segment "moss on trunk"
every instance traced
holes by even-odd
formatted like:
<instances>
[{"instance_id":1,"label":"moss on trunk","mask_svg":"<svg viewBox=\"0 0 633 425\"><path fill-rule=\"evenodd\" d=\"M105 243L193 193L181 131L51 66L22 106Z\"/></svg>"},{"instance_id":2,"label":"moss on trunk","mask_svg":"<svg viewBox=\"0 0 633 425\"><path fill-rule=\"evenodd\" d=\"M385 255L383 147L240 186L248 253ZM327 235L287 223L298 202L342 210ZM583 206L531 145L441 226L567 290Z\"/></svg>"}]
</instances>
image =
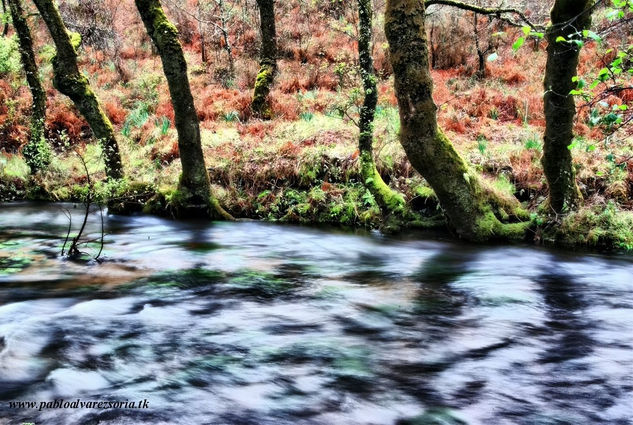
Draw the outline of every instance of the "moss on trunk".
<instances>
[{"instance_id":1,"label":"moss on trunk","mask_svg":"<svg viewBox=\"0 0 633 425\"><path fill-rule=\"evenodd\" d=\"M264 119L272 119L272 110L268 99L277 69L277 40L274 7L274 0L257 0L258 7L260 12L260 23L262 42L262 48L260 58L260 70L256 80L251 108L255 116Z\"/></svg>"},{"instance_id":2,"label":"moss on trunk","mask_svg":"<svg viewBox=\"0 0 633 425\"><path fill-rule=\"evenodd\" d=\"M401 142L414 168L420 172L434 190L452 226L461 237L475 241L495 239L512 239L524 237L528 224L521 221L527 219L527 214L516 199L503 197L490 188L467 166L437 124L437 108L432 97L433 84L429 68L428 47L425 28L425 4L417 0L388 0L385 19L385 30L389 44L391 61L394 71L396 92L399 105L401 124Z\"/></svg>"},{"instance_id":3,"label":"moss on trunk","mask_svg":"<svg viewBox=\"0 0 633 425\"><path fill-rule=\"evenodd\" d=\"M78 34L73 34L68 31L53 0L33 0L52 37L58 52L52 61L54 74L53 84L59 91L70 98L91 127L92 131L101 144L104 153L106 174L109 179L120 179L123 175L119 150L112 124L103 110L96 95L92 90L87 79L79 70L77 62L77 49L80 43L80 38Z\"/></svg>"},{"instance_id":4,"label":"moss on trunk","mask_svg":"<svg viewBox=\"0 0 633 425\"><path fill-rule=\"evenodd\" d=\"M371 0L358 0L359 22L359 55L360 69L364 92L364 101L360 113L359 127L360 131L359 144L361 171L364 183L384 212L402 212L405 202L403 196L392 190L383 180L376 167L373 156L373 126L378 98L376 80L371 52L372 26L372 9Z\"/></svg>"},{"instance_id":5,"label":"moss on trunk","mask_svg":"<svg viewBox=\"0 0 633 425\"><path fill-rule=\"evenodd\" d=\"M187 71L187 65L181 45L178 39L178 31L166 16L159 0L135 0L136 5L148 33L156 47L161 58L164 72L167 80L175 114L175 124L178 135L178 141L182 171L178 189L169 199L176 214L181 216L202 215L226 219L231 217L220 206L211 194L209 177L206 168L201 143L199 123L189 82Z\"/></svg>"},{"instance_id":6,"label":"moss on trunk","mask_svg":"<svg viewBox=\"0 0 633 425\"><path fill-rule=\"evenodd\" d=\"M573 141L573 122L576 111L574 98L569 92L577 87L572 79L577 73L580 47L572 41L582 39L582 30L588 28L591 22L591 7L594 0L557 0L551 12L551 24L547 30L547 62L544 83L544 107L546 122L542 163L549 187L549 205L553 213L558 214L575 209L582 197L576 183L571 153L568 147ZM561 37L568 41L556 41Z\"/></svg>"},{"instance_id":7,"label":"moss on trunk","mask_svg":"<svg viewBox=\"0 0 633 425\"><path fill-rule=\"evenodd\" d=\"M49 166L51 154L50 148L44 137L46 106L46 94L39 78L39 73L33 49L33 42L30 30L24 12L21 0L8 0L9 6L14 27L18 38L21 60L33 100L31 122L31 132L29 141L23 151L25 159L33 174Z\"/></svg>"}]
</instances>

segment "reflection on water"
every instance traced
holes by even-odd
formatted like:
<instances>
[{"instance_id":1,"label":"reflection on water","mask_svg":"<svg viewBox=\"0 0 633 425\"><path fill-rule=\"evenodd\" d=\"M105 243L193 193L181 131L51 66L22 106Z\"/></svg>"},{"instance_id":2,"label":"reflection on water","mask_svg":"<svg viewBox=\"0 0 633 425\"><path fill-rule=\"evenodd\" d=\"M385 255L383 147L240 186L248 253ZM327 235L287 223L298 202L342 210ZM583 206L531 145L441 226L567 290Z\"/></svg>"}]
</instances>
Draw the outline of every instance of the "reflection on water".
<instances>
[{"instance_id":1,"label":"reflection on water","mask_svg":"<svg viewBox=\"0 0 633 425\"><path fill-rule=\"evenodd\" d=\"M473 247L441 242L391 239L376 235L357 235L255 223L179 223L148 217L107 217L105 262L77 264L57 257L68 223L58 206L2 205L0 212L0 423L89 424L631 424L633 413L633 263L624 259L566 255L520 247ZM45 409L11 408L8 401L49 401L54 400L149 400L148 409ZM87 237L98 238L100 225L95 214Z\"/></svg>"}]
</instances>

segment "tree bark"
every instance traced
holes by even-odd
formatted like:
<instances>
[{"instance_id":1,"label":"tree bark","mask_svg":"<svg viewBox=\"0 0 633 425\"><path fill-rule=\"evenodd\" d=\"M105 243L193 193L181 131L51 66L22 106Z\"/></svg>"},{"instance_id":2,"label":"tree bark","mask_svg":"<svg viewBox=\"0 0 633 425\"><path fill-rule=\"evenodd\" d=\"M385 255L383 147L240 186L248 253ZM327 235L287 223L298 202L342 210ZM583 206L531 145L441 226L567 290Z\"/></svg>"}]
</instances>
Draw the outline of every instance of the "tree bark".
<instances>
[{"instance_id":1,"label":"tree bark","mask_svg":"<svg viewBox=\"0 0 633 425\"><path fill-rule=\"evenodd\" d=\"M260 25L262 41L262 48L260 58L260 70L257 76L251 108L255 116L264 119L272 119L272 110L268 99L277 69L277 40L274 7L274 0L257 0L260 16Z\"/></svg>"},{"instance_id":2,"label":"tree bark","mask_svg":"<svg viewBox=\"0 0 633 425\"><path fill-rule=\"evenodd\" d=\"M569 92L577 87L572 78L576 76L579 59L580 47L572 41L582 39L582 31L590 26L592 0L556 0L551 13L551 24L546 33L548 42L547 53L547 62L544 83L544 107L546 122L542 163L549 188L549 207L553 213L558 214L575 209L582 198L576 182L571 152L568 148L573 139L573 122L576 111L574 96ZM561 36L568 41L556 41Z\"/></svg>"},{"instance_id":3,"label":"tree bark","mask_svg":"<svg viewBox=\"0 0 633 425\"><path fill-rule=\"evenodd\" d=\"M178 39L178 31L166 16L159 0L135 0L136 5L148 33L156 47L161 58L164 72L167 80L174 110L182 170L177 196L172 198L177 214L182 216L191 215L202 215L220 218L233 218L225 212L211 195L209 176L205 164L201 143L199 123L189 82L187 71L187 65L181 45Z\"/></svg>"},{"instance_id":4,"label":"tree bark","mask_svg":"<svg viewBox=\"0 0 633 425\"><path fill-rule=\"evenodd\" d=\"M225 5L224 0L217 0L218 7L220 12L220 20L221 24L219 29L223 37L224 47L225 52L226 50L229 67L229 80L233 80L235 77L235 67L232 49L232 45L230 43L229 30L227 27L228 22L227 13L225 9ZM229 81L224 81L225 87Z\"/></svg>"},{"instance_id":5,"label":"tree bark","mask_svg":"<svg viewBox=\"0 0 633 425\"><path fill-rule=\"evenodd\" d=\"M483 50L481 44L479 30L479 17L477 13L473 13L473 25L474 31L475 45L478 57L478 71L476 72L476 76L482 79L486 77L486 70L485 55L486 51Z\"/></svg>"},{"instance_id":6,"label":"tree bark","mask_svg":"<svg viewBox=\"0 0 633 425\"><path fill-rule=\"evenodd\" d=\"M2 33L2 35L6 37L8 34L9 26L8 22L5 22ZM3 13L6 13L6 0L2 0L2 3Z\"/></svg>"},{"instance_id":7,"label":"tree bark","mask_svg":"<svg viewBox=\"0 0 633 425\"><path fill-rule=\"evenodd\" d=\"M24 12L22 5L22 0L8 0L11 15L14 27L18 38L20 54L28 85L32 95L33 102L31 120L31 132L29 141L23 151L25 159L33 174L47 166L50 162L50 149L44 137L45 118L46 110L46 94L40 80L38 69L33 48L33 40L31 34Z\"/></svg>"},{"instance_id":8,"label":"tree bark","mask_svg":"<svg viewBox=\"0 0 633 425\"><path fill-rule=\"evenodd\" d=\"M197 16L198 24L198 28L200 39L201 59L202 63L206 65L208 61L207 53L206 49L205 30L203 23L203 19L202 6L199 0L198 0L197 5L197 10L198 14Z\"/></svg>"},{"instance_id":9,"label":"tree bark","mask_svg":"<svg viewBox=\"0 0 633 425\"><path fill-rule=\"evenodd\" d=\"M33 0L52 37L58 52L52 61L54 74L53 83L54 87L70 98L89 124L95 136L101 144L104 153L106 174L109 179L119 179L123 177L122 167L118 145L111 122L101 108L98 98L91 88L87 79L79 70L77 62L77 49L80 43L77 34L73 34L71 40L71 34L67 29L53 0Z\"/></svg>"},{"instance_id":10,"label":"tree bark","mask_svg":"<svg viewBox=\"0 0 633 425\"><path fill-rule=\"evenodd\" d=\"M527 225L519 221L527 217L515 198L504 197L489 188L464 162L437 124L437 108L432 97L433 84L429 68L429 55L425 29L425 4L418 0L387 0L385 27L395 79L395 87L400 111L401 129L400 139L409 159L416 170L420 172L434 190L452 226L461 237L475 241L498 239L520 238L524 236Z\"/></svg>"},{"instance_id":11,"label":"tree bark","mask_svg":"<svg viewBox=\"0 0 633 425\"><path fill-rule=\"evenodd\" d=\"M371 52L372 28L372 9L371 0L358 0L359 22L359 57L360 69L364 92L364 101L360 113L359 127L360 131L359 142L359 153L362 177L365 185L383 211L388 212L402 211L404 204L404 198L399 194L393 191L383 180L376 167L373 156L373 134L375 113L378 97L376 79Z\"/></svg>"}]
</instances>

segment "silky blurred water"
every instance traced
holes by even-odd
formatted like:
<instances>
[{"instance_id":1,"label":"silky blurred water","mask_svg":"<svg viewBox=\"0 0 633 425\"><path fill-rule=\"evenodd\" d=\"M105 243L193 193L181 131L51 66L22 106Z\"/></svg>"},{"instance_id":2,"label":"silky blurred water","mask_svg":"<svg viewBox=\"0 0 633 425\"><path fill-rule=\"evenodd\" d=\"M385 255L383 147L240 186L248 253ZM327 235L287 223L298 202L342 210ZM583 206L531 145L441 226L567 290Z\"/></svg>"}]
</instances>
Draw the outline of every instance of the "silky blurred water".
<instances>
[{"instance_id":1,"label":"silky blurred water","mask_svg":"<svg viewBox=\"0 0 633 425\"><path fill-rule=\"evenodd\" d=\"M69 223L62 207L73 212L73 228L78 229L83 211L70 205L0 204L0 423L75 424L628 424L633 423L633 262L630 258L554 252L526 247L498 246L477 247L411 237L392 238L373 233L358 234L260 223L177 222L150 217L104 216L105 244L101 262L65 260L59 256ZM57 401L148 400L148 409L37 409L11 407L10 401ZM87 254L98 253L101 223L98 210L89 217Z\"/></svg>"}]
</instances>

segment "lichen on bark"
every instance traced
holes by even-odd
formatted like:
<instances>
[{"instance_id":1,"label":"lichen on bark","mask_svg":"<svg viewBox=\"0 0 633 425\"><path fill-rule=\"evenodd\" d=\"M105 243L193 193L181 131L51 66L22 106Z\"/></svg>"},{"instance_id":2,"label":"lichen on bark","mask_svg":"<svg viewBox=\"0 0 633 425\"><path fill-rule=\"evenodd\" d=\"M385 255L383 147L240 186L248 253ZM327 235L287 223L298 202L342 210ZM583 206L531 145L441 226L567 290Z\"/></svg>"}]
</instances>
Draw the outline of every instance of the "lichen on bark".
<instances>
[{"instance_id":1,"label":"lichen on bark","mask_svg":"<svg viewBox=\"0 0 633 425\"><path fill-rule=\"evenodd\" d=\"M53 83L54 87L62 93L70 98L89 124L94 135L101 145L104 154L106 175L110 179L119 179L123 177L123 172L119 150L113 127L109 119L103 110L96 95L91 88L87 78L80 72L77 62L77 49L81 39L68 31L53 0L33 0L52 37L57 50L56 54L52 61L54 74Z\"/></svg>"},{"instance_id":2,"label":"lichen on bark","mask_svg":"<svg viewBox=\"0 0 633 425\"><path fill-rule=\"evenodd\" d=\"M416 0L388 0L385 17L385 31L388 39L391 63L394 71L396 95L398 100L401 124L400 140L414 168L420 172L435 192L452 228L463 238L475 241L483 241L493 239L513 239L523 237L528 226L526 213L515 198L505 198L492 189L476 174L469 168L437 124L437 108L432 97L433 83L429 67L428 48L425 27L425 7L423 2Z\"/></svg>"},{"instance_id":3,"label":"lichen on bark","mask_svg":"<svg viewBox=\"0 0 633 425\"><path fill-rule=\"evenodd\" d=\"M574 96L569 93L577 86L572 80L576 74L579 61L580 45L574 42L582 38L582 31L590 27L593 0L556 0L551 13L551 23L546 32L548 44L546 69L544 83L544 107L546 123L542 164L549 188L548 206L551 212L557 214L571 211L577 207L582 198L576 182L571 152L568 147L574 139L573 127L576 110Z\"/></svg>"},{"instance_id":4,"label":"lichen on bark","mask_svg":"<svg viewBox=\"0 0 633 425\"><path fill-rule=\"evenodd\" d=\"M175 124L178 135L178 142L182 171L177 191L170 195L170 204L176 215L183 216L201 215L222 219L232 219L211 194L210 182L204 159L201 142L199 123L189 82L186 62L176 27L166 17L159 0L134 0L148 34L156 47L161 58L163 68L168 84L175 115Z\"/></svg>"}]
</instances>

